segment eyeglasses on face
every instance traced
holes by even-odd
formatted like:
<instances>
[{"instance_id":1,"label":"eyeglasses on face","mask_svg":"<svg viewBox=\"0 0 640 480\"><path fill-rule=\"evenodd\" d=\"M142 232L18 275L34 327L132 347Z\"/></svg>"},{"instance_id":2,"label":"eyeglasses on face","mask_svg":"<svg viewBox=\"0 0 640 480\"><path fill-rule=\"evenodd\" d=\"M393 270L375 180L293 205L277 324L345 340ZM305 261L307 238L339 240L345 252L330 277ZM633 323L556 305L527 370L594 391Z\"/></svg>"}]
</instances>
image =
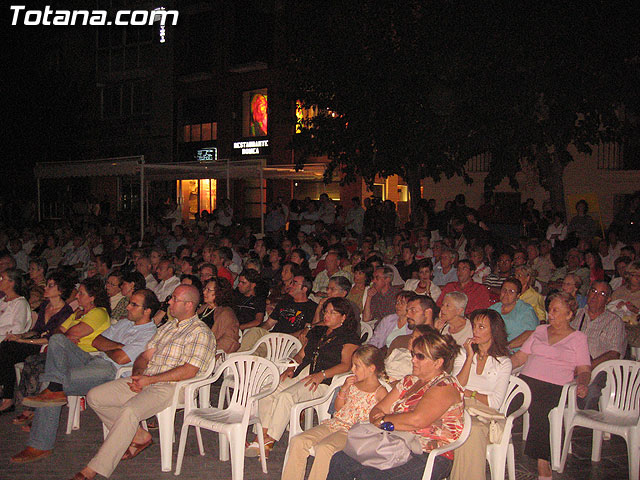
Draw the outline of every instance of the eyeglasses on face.
<instances>
[{"instance_id":1,"label":"eyeglasses on face","mask_svg":"<svg viewBox=\"0 0 640 480\"><path fill-rule=\"evenodd\" d=\"M416 352L412 350L410 352L412 358L416 358L417 360L422 361L426 359L426 355L420 352Z\"/></svg>"},{"instance_id":2,"label":"eyeglasses on face","mask_svg":"<svg viewBox=\"0 0 640 480\"><path fill-rule=\"evenodd\" d=\"M608 292L606 291L598 291L597 289L593 288L592 287L589 291L590 294L599 295L603 297L608 297Z\"/></svg>"}]
</instances>

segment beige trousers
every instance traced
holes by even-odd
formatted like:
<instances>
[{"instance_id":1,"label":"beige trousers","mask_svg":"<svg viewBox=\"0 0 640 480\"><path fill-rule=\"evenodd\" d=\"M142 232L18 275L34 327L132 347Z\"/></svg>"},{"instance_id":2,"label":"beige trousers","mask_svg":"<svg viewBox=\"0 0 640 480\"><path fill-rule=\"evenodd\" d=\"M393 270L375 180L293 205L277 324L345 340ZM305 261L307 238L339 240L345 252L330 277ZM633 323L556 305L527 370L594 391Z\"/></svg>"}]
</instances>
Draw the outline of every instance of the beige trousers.
<instances>
[{"instance_id":1,"label":"beige trousers","mask_svg":"<svg viewBox=\"0 0 640 480\"><path fill-rule=\"evenodd\" d=\"M469 437L466 442L455 450L453 466L448 480L464 480L485 478L486 473L486 449L489 442L489 431L488 424L480 422L475 416L472 416L472 424Z\"/></svg>"},{"instance_id":2,"label":"beige trousers","mask_svg":"<svg viewBox=\"0 0 640 480\"><path fill-rule=\"evenodd\" d=\"M306 367L296 378L287 378L281 382L274 393L260 400L258 406L259 414L263 428L267 429L267 434L276 441L280 440L290 420L290 412L295 404L304 401L322 397L328 389L329 385L319 384L316 391L311 391L304 383L303 379L309 375L309 367Z\"/></svg>"},{"instance_id":3,"label":"beige trousers","mask_svg":"<svg viewBox=\"0 0 640 480\"><path fill-rule=\"evenodd\" d=\"M139 394L130 390L127 378L120 378L91 389L86 397L88 403L109 430L107 437L94 458L89 462L88 466L102 476L109 477L113 472L133 439L141 421L150 417L170 406L175 388L175 383L160 383L147 386Z\"/></svg>"},{"instance_id":4,"label":"beige trousers","mask_svg":"<svg viewBox=\"0 0 640 480\"><path fill-rule=\"evenodd\" d=\"M310 449L313 447L315 451L315 457L311 471L308 480L326 480L332 456L337 452L342 450L346 444L347 438L347 431L341 431L334 432L327 426L322 424L295 436L290 440L288 461L284 467L281 478L283 480L303 480L306 470L307 458L310 454Z\"/></svg>"},{"instance_id":5,"label":"beige trousers","mask_svg":"<svg viewBox=\"0 0 640 480\"><path fill-rule=\"evenodd\" d=\"M264 328L258 327L253 327L248 329L244 332L238 352L245 352L252 349L259 339L268 334L270 332ZM267 353L266 346L262 345L254 354L261 357L265 357Z\"/></svg>"}]
</instances>

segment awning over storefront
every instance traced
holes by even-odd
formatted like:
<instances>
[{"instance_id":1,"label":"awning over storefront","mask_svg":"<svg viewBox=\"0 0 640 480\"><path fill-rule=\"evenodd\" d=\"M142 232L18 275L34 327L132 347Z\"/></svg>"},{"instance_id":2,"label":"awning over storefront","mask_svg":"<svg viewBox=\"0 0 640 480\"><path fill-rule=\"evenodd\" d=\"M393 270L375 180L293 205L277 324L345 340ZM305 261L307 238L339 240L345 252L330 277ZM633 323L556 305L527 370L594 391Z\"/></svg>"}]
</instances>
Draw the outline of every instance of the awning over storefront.
<instances>
[{"instance_id":1,"label":"awning over storefront","mask_svg":"<svg viewBox=\"0 0 640 480\"><path fill-rule=\"evenodd\" d=\"M304 168L297 170L294 165L267 165L265 159L239 160L225 159L213 162L145 163L143 156L136 156L65 162L37 163L34 170L37 181L38 217L41 221L40 179L81 177L128 176L139 176L141 188L140 196L141 238L144 234L144 198L145 181L166 181L186 179L204 179L209 178L226 179L228 185L230 179L252 178L267 179L311 180L322 181L326 165L321 163L305 164ZM264 234L264 204L263 183L261 180L261 227Z\"/></svg>"}]
</instances>

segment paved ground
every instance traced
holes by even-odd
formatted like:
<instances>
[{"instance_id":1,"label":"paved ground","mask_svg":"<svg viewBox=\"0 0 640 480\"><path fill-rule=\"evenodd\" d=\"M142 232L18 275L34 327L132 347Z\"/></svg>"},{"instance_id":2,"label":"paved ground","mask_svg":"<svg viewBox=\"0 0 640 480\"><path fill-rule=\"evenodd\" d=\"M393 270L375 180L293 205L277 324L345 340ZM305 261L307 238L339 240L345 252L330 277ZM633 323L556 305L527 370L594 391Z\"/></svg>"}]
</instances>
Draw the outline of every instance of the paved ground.
<instances>
[{"instance_id":1,"label":"paved ground","mask_svg":"<svg viewBox=\"0 0 640 480\"><path fill-rule=\"evenodd\" d=\"M53 455L39 462L18 466L8 462L9 457L24 448L28 435L10 423L13 415L0 415L0 480L54 479L65 480L81 469L96 451L102 439L101 426L96 416L90 409L81 414L81 429L65 436L64 425L60 426L58 442ZM587 430L578 430L574 438L574 454L569 460L565 474L560 475L554 472L554 479L575 480L608 480L627 478L627 457L624 441L618 437L603 443L602 462L591 464L590 457L591 438ZM231 479L230 462L220 462L217 458L217 436L208 432L203 432L207 454L203 457L198 454L194 430L192 430L188 440L181 478L185 480L206 479ZM131 461L121 462L111 478L115 480L143 480L175 478L172 472L162 473L160 467L160 452L157 440L157 431L153 431L155 444ZM245 465L245 480L270 480L280 478L286 445L284 441L275 447L268 462L269 474L263 474L257 459L247 458ZM514 442L516 448L517 480L536 480L535 463L522 454L521 427L519 423L515 425ZM179 413L176 422L178 429L183 419ZM177 450L177 442L174 446L174 463ZM63 409L65 426L67 410Z\"/></svg>"}]
</instances>

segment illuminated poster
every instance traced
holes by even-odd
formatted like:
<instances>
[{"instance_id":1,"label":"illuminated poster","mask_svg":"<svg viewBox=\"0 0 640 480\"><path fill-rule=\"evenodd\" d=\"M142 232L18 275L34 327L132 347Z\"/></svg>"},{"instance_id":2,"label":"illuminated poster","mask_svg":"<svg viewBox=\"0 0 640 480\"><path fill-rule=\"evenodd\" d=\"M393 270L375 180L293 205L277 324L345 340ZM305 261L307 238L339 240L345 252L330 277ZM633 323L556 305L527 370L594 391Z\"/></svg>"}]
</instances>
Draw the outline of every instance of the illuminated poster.
<instances>
[{"instance_id":1,"label":"illuminated poster","mask_svg":"<svg viewBox=\"0 0 640 480\"><path fill-rule=\"evenodd\" d=\"M268 132L268 98L266 89L243 92L243 136L248 137L254 137L267 136Z\"/></svg>"}]
</instances>

